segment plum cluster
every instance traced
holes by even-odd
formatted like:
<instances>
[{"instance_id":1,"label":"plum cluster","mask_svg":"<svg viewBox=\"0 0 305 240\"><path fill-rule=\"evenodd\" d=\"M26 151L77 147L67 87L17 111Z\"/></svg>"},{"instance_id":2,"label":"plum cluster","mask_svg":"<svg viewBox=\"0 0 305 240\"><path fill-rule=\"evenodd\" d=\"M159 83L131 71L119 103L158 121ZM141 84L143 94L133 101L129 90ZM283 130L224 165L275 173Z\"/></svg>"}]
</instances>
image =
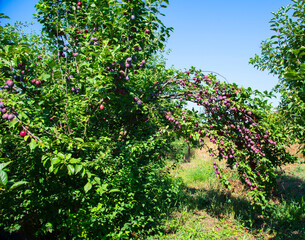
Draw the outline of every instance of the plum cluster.
<instances>
[{"instance_id":1,"label":"plum cluster","mask_svg":"<svg viewBox=\"0 0 305 240\"><path fill-rule=\"evenodd\" d=\"M270 176L274 174L275 168L278 163L278 157L275 157L277 144L267 130L261 126L259 121L262 116L254 113L251 107L241 101L243 90L233 85L225 83L221 83L211 77L201 74L198 72L187 71L185 77L176 79L172 82L180 86L180 93L174 93L166 97L178 100L180 102L193 102L202 107L204 112L199 123L190 112L179 110L175 113L168 111L164 112L166 120L169 121L173 131L184 137L186 142L196 145L200 145L204 144L204 139L207 139L216 146L215 150L210 149L212 157L226 161L228 168L236 169L242 182L248 187L250 191L254 191L257 195L262 196L267 188L271 188L274 183ZM216 174L223 182L227 182L219 166L214 161L213 165Z\"/></svg>"},{"instance_id":2,"label":"plum cluster","mask_svg":"<svg viewBox=\"0 0 305 240\"><path fill-rule=\"evenodd\" d=\"M0 110L2 114L2 119L9 120L9 121L13 120L16 116L14 115L17 113L11 112L15 109L13 107L11 108L5 105L4 99L0 98ZM15 85L13 80L7 80L6 83L3 88L4 89L8 90L8 93L11 93L12 89L14 86ZM2 89L1 92L3 91Z\"/></svg>"},{"instance_id":3,"label":"plum cluster","mask_svg":"<svg viewBox=\"0 0 305 240\"><path fill-rule=\"evenodd\" d=\"M0 108L1 111L3 115L2 114L2 119L9 120L9 121L13 120L16 116L12 113L7 113L7 108L5 106L2 108ZM4 102L0 102L0 106L2 103Z\"/></svg>"}]
</instances>

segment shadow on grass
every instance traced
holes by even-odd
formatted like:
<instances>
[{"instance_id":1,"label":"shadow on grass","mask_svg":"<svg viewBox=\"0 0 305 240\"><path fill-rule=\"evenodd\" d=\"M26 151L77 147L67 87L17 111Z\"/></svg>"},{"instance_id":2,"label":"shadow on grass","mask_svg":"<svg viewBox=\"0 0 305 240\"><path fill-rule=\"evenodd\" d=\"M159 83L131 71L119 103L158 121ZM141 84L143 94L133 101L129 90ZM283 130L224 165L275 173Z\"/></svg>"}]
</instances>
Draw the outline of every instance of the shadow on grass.
<instances>
[{"instance_id":1,"label":"shadow on grass","mask_svg":"<svg viewBox=\"0 0 305 240\"><path fill-rule=\"evenodd\" d=\"M278 180L279 189L277 194L283 198L283 200L287 201L296 200L301 200L303 196L304 199L305 197L305 181L297 177L282 175Z\"/></svg>"},{"instance_id":2,"label":"shadow on grass","mask_svg":"<svg viewBox=\"0 0 305 240\"><path fill-rule=\"evenodd\" d=\"M269 237L266 239L283 240L293 239L298 240L305 240L305 182L298 178L290 176L282 176L279 180L279 187L274 197L275 206L267 216L263 216L253 209L250 203L246 198L238 197L233 197L229 192L214 190L200 190L192 188L186 188L187 200L186 204L192 209L204 210L212 216L217 218L232 217L241 222L248 228L252 230L255 235L261 235L262 230L267 236L267 233L275 237Z\"/></svg>"}]
</instances>

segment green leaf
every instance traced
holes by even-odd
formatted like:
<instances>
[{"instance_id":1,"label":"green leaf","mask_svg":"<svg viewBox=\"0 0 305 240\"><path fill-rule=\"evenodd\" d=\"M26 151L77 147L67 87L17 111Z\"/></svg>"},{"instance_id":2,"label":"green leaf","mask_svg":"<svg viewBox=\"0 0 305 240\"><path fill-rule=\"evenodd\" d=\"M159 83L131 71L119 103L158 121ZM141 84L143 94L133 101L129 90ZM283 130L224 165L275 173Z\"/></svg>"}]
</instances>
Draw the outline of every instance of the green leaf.
<instances>
[{"instance_id":1,"label":"green leaf","mask_svg":"<svg viewBox=\"0 0 305 240\"><path fill-rule=\"evenodd\" d=\"M26 181L20 181L16 182L11 186L9 190L12 190L20 186L29 183Z\"/></svg>"},{"instance_id":2,"label":"green leaf","mask_svg":"<svg viewBox=\"0 0 305 240\"><path fill-rule=\"evenodd\" d=\"M109 193L120 192L120 190L118 189L111 189L109 192Z\"/></svg>"},{"instance_id":3,"label":"green leaf","mask_svg":"<svg viewBox=\"0 0 305 240\"><path fill-rule=\"evenodd\" d=\"M0 171L0 185L5 186L6 186L6 185L8 181L8 177L7 173L1 170Z\"/></svg>"},{"instance_id":4,"label":"green leaf","mask_svg":"<svg viewBox=\"0 0 305 240\"><path fill-rule=\"evenodd\" d=\"M10 19L10 18L2 13L0 13L0 18L3 18Z\"/></svg>"},{"instance_id":5,"label":"green leaf","mask_svg":"<svg viewBox=\"0 0 305 240\"><path fill-rule=\"evenodd\" d=\"M71 158L69 162L69 163L73 164L81 162L80 161L80 159L72 158Z\"/></svg>"},{"instance_id":6,"label":"green leaf","mask_svg":"<svg viewBox=\"0 0 305 240\"><path fill-rule=\"evenodd\" d=\"M84 143L84 140L81 138L74 138L75 140L80 142Z\"/></svg>"},{"instance_id":7,"label":"green leaf","mask_svg":"<svg viewBox=\"0 0 305 240\"><path fill-rule=\"evenodd\" d=\"M74 174L75 170L73 166L71 165L67 165L68 173L70 175Z\"/></svg>"},{"instance_id":8,"label":"green leaf","mask_svg":"<svg viewBox=\"0 0 305 240\"><path fill-rule=\"evenodd\" d=\"M94 179L94 183L95 182L100 185L101 185L101 181L99 177L95 177Z\"/></svg>"},{"instance_id":9,"label":"green leaf","mask_svg":"<svg viewBox=\"0 0 305 240\"><path fill-rule=\"evenodd\" d=\"M76 165L75 168L75 174L79 173L82 169L83 168L82 165Z\"/></svg>"},{"instance_id":10,"label":"green leaf","mask_svg":"<svg viewBox=\"0 0 305 240\"><path fill-rule=\"evenodd\" d=\"M65 158L65 155L62 153L60 152L56 155L62 160L66 159Z\"/></svg>"},{"instance_id":11,"label":"green leaf","mask_svg":"<svg viewBox=\"0 0 305 240\"><path fill-rule=\"evenodd\" d=\"M52 223L49 222L45 224L46 230L48 232L52 233L54 231Z\"/></svg>"},{"instance_id":12,"label":"green leaf","mask_svg":"<svg viewBox=\"0 0 305 240\"><path fill-rule=\"evenodd\" d=\"M56 165L61 162L59 158L52 158L51 161L52 165Z\"/></svg>"},{"instance_id":13,"label":"green leaf","mask_svg":"<svg viewBox=\"0 0 305 240\"><path fill-rule=\"evenodd\" d=\"M86 193L92 188L92 184L90 182L86 182L88 183L84 186L84 189Z\"/></svg>"},{"instance_id":14,"label":"green leaf","mask_svg":"<svg viewBox=\"0 0 305 240\"><path fill-rule=\"evenodd\" d=\"M34 140L32 140L29 145L31 150L34 150L37 146L37 142Z\"/></svg>"},{"instance_id":15,"label":"green leaf","mask_svg":"<svg viewBox=\"0 0 305 240\"><path fill-rule=\"evenodd\" d=\"M43 73L44 74L40 75L39 79L40 77L40 80L45 80L45 81L49 79L51 76L49 74Z\"/></svg>"},{"instance_id":16,"label":"green leaf","mask_svg":"<svg viewBox=\"0 0 305 240\"><path fill-rule=\"evenodd\" d=\"M15 120L12 120L9 124L10 129L11 128L15 126L18 122L18 121L14 119Z\"/></svg>"},{"instance_id":17,"label":"green leaf","mask_svg":"<svg viewBox=\"0 0 305 240\"><path fill-rule=\"evenodd\" d=\"M9 165L12 161L4 163L2 163L0 165L0 170L4 169L5 167Z\"/></svg>"}]
</instances>

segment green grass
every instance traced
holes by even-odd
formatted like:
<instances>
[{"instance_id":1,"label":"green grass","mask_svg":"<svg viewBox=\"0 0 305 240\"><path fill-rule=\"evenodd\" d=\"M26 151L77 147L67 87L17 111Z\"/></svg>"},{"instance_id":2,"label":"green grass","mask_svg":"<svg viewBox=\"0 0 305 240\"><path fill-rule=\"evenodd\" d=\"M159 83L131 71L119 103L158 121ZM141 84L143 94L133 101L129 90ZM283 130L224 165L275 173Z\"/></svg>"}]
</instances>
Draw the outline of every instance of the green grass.
<instances>
[{"instance_id":1,"label":"green grass","mask_svg":"<svg viewBox=\"0 0 305 240\"><path fill-rule=\"evenodd\" d=\"M197 165L193 167L188 168L184 170L182 175L181 176L187 186L193 186L202 183L211 183L215 181L217 179L216 178L212 164L208 163L204 164L206 165Z\"/></svg>"},{"instance_id":2,"label":"green grass","mask_svg":"<svg viewBox=\"0 0 305 240\"><path fill-rule=\"evenodd\" d=\"M185 196L181 202L178 209L169 215L164 225L163 231L148 239L246 239L305 240L305 164L301 163L288 166L285 169L285 173L278 179L279 187L275 193L273 198L275 206L270 215L266 217L259 215L251 206L241 186L236 192L231 192L222 187L215 175L212 165L213 160L206 153L202 152L196 155L188 162L180 163L176 169L172 172L172 176L183 180L185 192ZM237 176L232 173L231 178L237 181Z\"/></svg>"},{"instance_id":3,"label":"green grass","mask_svg":"<svg viewBox=\"0 0 305 240\"><path fill-rule=\"evenodd\" d=\"M233 219L225 219L227 218L219 219L213 218L201 211L197 211L186 209L180 212L173 217L169 218L167 222L165 227L166 231L159 235L147 239L179 239L183 240L188 239L254 239L247 229L238 222Z\"/></svg>"}]
</instances>

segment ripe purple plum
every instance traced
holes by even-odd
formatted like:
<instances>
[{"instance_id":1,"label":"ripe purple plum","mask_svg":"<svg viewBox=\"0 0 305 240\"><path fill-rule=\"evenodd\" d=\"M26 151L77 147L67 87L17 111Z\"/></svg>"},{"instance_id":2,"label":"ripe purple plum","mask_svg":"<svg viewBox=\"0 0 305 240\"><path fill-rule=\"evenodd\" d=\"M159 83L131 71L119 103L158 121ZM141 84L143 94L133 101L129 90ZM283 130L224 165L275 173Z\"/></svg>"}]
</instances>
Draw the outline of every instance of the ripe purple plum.
<instances>
[{"instance_id":1,"label":"ripe purple plum","mask_svg":"<svg viewBox=\"0 0 305 240\"><path fill-rule=\"evenodd\" d=\"M6 83L9 88L12 88L14 86L14 82L11 80L7 80Z\"/></svg>"},{"instance_id":2,"label":"ripe purple plum","mask_svg":"<svg viewBox=\"0 0 305 240\"><path fill-rule=\"evenodd\" d=\"M8 120L11 120L15 118L15 115L11 114L10 113L7 117Z\"/></svg>"}]
</instances>

